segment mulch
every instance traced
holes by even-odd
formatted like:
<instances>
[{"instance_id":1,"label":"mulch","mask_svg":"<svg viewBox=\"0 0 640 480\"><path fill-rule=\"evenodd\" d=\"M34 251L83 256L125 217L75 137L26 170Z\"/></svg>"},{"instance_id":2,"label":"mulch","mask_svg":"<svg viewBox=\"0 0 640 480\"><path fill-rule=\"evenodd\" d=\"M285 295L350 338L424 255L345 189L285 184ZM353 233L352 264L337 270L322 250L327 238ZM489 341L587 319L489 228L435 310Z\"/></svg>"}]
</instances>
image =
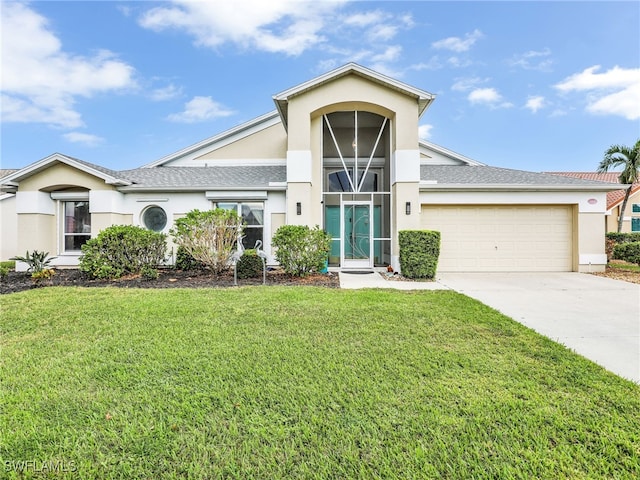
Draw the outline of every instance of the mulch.
<instances>
[{"instance_id":1,"label":"mulch","mask_svg":"<svg viewBox=\"0 0 640 480\"><path fill-rule=\"evenodd\" d=\"M227 288L234 287L234 278L232 269L219 275L215 275L207 271L185 271L168 268L159 270L159 279L148 280L139 276L129 276L112 280L103 280L91 279L85 274L76 269L57 269L52 279L37 283L33 281L29 273L10 271L5 279L0 279L0 295L44 287L55 286L102 287L135 288ZM312 274L305 277L296 277L286 274L280 269L269 269L266 276L266 285L295 286L301 285L334 288L340 288L338 273L319 274ZM262 285L263 277L256 278L238 279L238 286L245 286Z\"/></svg>"},{"instance_id":2,"label":"mulch","mask_svg":"<svg viewBox=\"0 0 640 480\"><path fill-rule=\"evenodd\" d=\"M640 284L640 272L624 270L619 268L612 268L609 266L607 266L605 272L591 273L594 275L628 282L638 284Z\"/></svg>"}]
</instances>

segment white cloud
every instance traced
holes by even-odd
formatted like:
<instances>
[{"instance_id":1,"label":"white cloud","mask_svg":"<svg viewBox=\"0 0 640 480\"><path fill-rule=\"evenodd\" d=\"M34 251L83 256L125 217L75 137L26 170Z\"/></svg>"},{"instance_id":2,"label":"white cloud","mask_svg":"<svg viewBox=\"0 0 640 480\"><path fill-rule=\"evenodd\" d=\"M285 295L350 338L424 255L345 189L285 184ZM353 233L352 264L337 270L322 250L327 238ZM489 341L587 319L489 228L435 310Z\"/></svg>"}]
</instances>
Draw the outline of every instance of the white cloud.
<instances>
[{"instance_id":1,"label":"white cloud","mask_svg":"<svg viewBox=\"0 0 640 480\"><path fill-rule=\"evenodd\" d=\"M104 142L104 138L95 135L78 132L70 132L63 135L66 140L72 143L76 143L83 144L90 147L96 146Z\"/></svg>"},{"instance_id":2,"label":"white cloud","mask_svg":"<svg viewBox=\"0 0 640 480\"><path fill-rule=\"evenodd\" d=\"M454 56L451 57L447 59L447 63L452 67L457 68L461 68L469 66L472 62L470 60L466 59L462 59L458 57Z\"/></svg>"},{"instance_id":3,"label":"white cloud","mask_svg":"<svg viewBox=\"0 0 640 480\"><path fill-rule=\"evenodd\" d=\"M423 62L411 65L407 69L419 71L426 70L437 70L443 67L438 56L433 56L427 62Z\"/></svg>"},{"instance_id":4,"label":"white cloud","mask_svg":"<svg viewBox=\"0 0 640 480\"><path fill-rule=\"evenodd\" d=\"M88 97L101 92L125 89L135 87L133 67L117 59L109 51L101 51L89 58L63 51L61 42L50 30L47 19L23 3L13 2L3 2L1 20L2 39L1 60L2 67L1 80L3 92L2 119L8 122L37 122L65 128L74 128L84 125L81 116L74 108L77 97Z\"/></svg>"},{"instance_id":5,"label":"white cloud","mask_svg":"<svg viewBox=\"0 0 640 480\"><path fill-rule=\"evenodd\" d=\"M398 31L398 27L394 25L381 25L372 29L372 30L368 35L369 41L387 41L391 39L396 35Z\"/></svg>"},{"instance_id":6,"label":"white cloud","mask_svg":"<svg viewBox=\"0 0 640 480\"><path fill-rule=\"evenodd\" d=\"M480 39L484 37L484 33L477 29L472 32L465 34L464 39L459 37L449 37L432 43L432 48L439 49L450 50L456 52L466 52Z\"/></svg>"},{"instance_id":7,"label":"white cloud","mask_svg":"<svg viewBox=\"0 0 640 480\"><path fill-rule=\"evenodd\" d=\"M477 104L486 105L492 108L509 108L513 106L511 103L504 101L502 96L495 88L478 88L471 91L468 96L468 100L473 104Z\"/></svg>"},{"instance_id":8,"label":"white cloud","mask_svg":"<svg viewBox=\"0 0 640 480\"><path fill-rule=\"evenodd\" d=\"M546 47L543 51L529 51L512 57L512 58L506 62L511 66L519 67L527 70L550 71L553 61L550 57L551 51Z\"/></svg>"},{"instance_id":9,"label":"white cloud","mask_svg":"<svg viewBox=\"0 0 640 480\"><path fill-rule=\"evenodd\" d=\"M140 19L140 23L143 27L157 31L172 29L185 31L194 38L197 45L216 49L226 43L231 43L243 48L297 55L325 40L322 33L327 17L341 5L342 1L323 1L314 3L312 9L308 3L294 0L248 0L241 2L194 2L186 0L175 0L168 6L162 6L150 9Z\"/></svg>"},{"instance_id":10,"label":"white cloud","mask_svg":"<svg viewBox=\"0 0 640 480\"><path fill-rule=\"evenodd\" d=\"M596 100L591 101L587 107L588 111L595 114L610 115L616 115L621 116L629 120L636 120L640 118L640 84L634 84L618 92L606 95Z\"/></svg>"},{"instance_id":11,"label":"white cloud","mask_svg":"<svg viewBox=\"0 0 640 480\"><path fill-rule=\"evenodd\" d=\"M182 94L182 88L171 84L165 87L156 89L152 91L150 96L153 101L164 101L172 99L177 97Z\"/></svg>"},{"instance_id":12,"label":"white cloud","mask_svg":"<svg viewBox=\"0 0 640 480\"><path fill-rule=\"evenodd\" d=\"M553 87L563 93L576 92L587 92L586 102L587 102L586 110L594 114L609 115L617 115L632 120L640 119L640 68L632 69L627 69L616 66L606 72L598 73L602 66L596 65L568 77Z\"/></svg>"},{"instance_id":13,"label":"white cloud","mask_svg":"<svg viewBox=\"0 0 640 480\"><path fill-rule=\"evenodd\" d=\"M212 100L211 97L197 96L185 104L185 110L179 113L169 115L168 118L171 121L185 123L192 123L201 122L227 116L233 115L235 112Z\"/></svg>"},{"instance_id":14,"label":"white cloud","mask_svg":"<svg viewBox=\"0 0 640 480\"><path fill-rule=\"evenodd\" d=\"M377 9L376 11L364 12L356 13L352 15L348 16L344 19L344 24L354 26L361 27L365 27L380 23L385 19L385 14Z\"/></svg>"},{"instance_id":15,"label":"white cloud","mask_svg":"<svg viewBox=\"0 0 640 480\"><path fill-rule=\"evenodd\" d=\"M533 97L529 97L525 105L525 108L529 109L534 114L539 110L545 107L545 101L544 97L540 96L531 96Z\"/></svg>"},{"instance_id":16,"label":"white cloud","mask_svg":"<svg viewBox=\"0 0 640 480\"><path fill-rule=\"evenodd\" d=\"M468 91L475 88L482 83L486 83L490 79L484 79L477 77L470 77L468 78L456 78L456 82L452 85L451 89L455 91Z\"/></svg>"},{"instance_id":17,"label":"white cloud","mask_svg":"<svg viewBox=\"0 0 640 480\"><path fill-rule=\"evenodd\" d=\"M434 125L430 125L426 124L424 125L420 125L418 129L418 134L420 139L429 139L431 136L431 131Z\"/></svg>"},{"instance_id":18,"label":"white cloud","mask_svg":"<svg viewBox=\"0 0 640 480\"><path fill-rule=\"evenodd\" d=\"M400 55L402 51L402 46L388 46L384 52L372 56L371 59L374 62L391 62L396 60Z\"/></svg>"}]
</instances>

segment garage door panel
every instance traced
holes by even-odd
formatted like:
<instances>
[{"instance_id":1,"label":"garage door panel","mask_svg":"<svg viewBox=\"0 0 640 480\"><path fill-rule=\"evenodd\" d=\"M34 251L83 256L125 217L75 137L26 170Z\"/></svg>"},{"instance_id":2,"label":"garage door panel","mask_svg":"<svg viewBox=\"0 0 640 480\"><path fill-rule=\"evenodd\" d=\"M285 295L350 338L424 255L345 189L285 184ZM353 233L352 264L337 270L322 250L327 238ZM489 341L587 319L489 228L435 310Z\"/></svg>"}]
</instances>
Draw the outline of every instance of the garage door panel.
<instances>
[{"instance_id":1,"label":"garage door panel","mask_svg":"<svg viewBox=\"0 0 640 480\"><path fill-rule=\"evenodd\" d=\"M572 271L572 211L570 206L434 206L422 205L422 228L440 231L442 236L441 254L439 264L439 271Z\"/></svg>"}]
</instances>

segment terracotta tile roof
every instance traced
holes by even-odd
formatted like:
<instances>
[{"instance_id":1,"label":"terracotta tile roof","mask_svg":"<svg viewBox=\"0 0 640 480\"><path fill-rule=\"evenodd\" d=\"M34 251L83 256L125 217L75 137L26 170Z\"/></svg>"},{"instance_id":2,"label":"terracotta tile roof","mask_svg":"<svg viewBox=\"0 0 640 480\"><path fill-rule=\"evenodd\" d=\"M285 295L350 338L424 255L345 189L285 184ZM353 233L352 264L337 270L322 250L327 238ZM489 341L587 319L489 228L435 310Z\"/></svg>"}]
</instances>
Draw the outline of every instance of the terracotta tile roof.
<instances>
[{"instance_id":1,"label":"terracotta tile roof","mask_svg":"<svg viewBox=\"0 0 640 480\"><path fill-rule=\"evenodd\" d=\"M619 178L620 172L606 172L602 173L594 172L545 172L550 174L583 179L599 181L610 183L620 183ZM607 209L609 210L617 206L624 199L625 189L612 191L607 193ZM640 190L640 183L635 183L631 193L632 195Z\"/></svg>"}]
</instances>

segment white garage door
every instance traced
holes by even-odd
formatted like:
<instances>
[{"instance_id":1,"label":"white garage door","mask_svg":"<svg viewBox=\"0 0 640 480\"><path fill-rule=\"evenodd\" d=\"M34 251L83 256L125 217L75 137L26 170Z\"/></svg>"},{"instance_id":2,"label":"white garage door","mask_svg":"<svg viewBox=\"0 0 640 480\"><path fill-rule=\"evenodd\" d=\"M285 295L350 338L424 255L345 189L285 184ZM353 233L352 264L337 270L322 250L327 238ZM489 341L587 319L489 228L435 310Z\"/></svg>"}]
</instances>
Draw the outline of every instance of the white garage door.
<instances>
[{"instance_id":1,"label":"white garage door","mask_svg":"<svg viewBox=\"0 0 640 480\"><path fill-rule=\"evenodd\" d=\"M496 206L492 205L470 206L435 206L423 205L421 216L422 228L441 232L441 254L437 270L444 272L485 271L572 271L572 245L573 219L571 206Z\"/></svg>"}]
</instances>

